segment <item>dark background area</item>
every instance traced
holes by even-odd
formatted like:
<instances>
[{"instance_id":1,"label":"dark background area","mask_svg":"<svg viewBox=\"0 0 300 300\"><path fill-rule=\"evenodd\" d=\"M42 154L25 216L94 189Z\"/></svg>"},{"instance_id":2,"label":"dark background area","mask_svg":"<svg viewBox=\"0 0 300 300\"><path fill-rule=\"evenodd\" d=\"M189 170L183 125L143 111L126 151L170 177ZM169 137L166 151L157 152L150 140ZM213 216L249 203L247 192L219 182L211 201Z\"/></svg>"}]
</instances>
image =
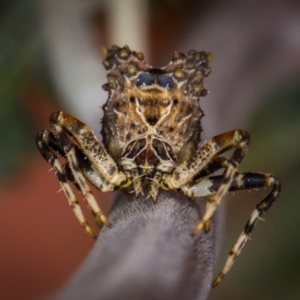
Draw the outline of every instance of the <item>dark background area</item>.
<instances>
[{"instance_id":1,"label":"dark background area","mask_svg":"<svg viewBox=\"0 0 300 300\"><path fill-rule=\"evenodd\" d=\"M267 222L260 222L235 265L221 285L211 292L210 299L273 299L300 299L299 257L300 245L298 229L300 205L299 197L300 139L300 6L298 1L251 1L226 1L226 5L221 1L160 1L149 1L147 9L148 17L145 35L147 42L147 60L153 65L161 66L167 64L174 50L185 51L191 48L213 52L212 64L214 71L204 83L211 93L201 101L205 115L203 127L205 138L236 128L243 128L251 133L251 146L241 167L242 171L261 171L274 173L282 182L283 190L278 200L264 218ZM54 174L35 148L34 137L39 130L48 127L48 118L51 113L58 110L68 111L89 125L96 124L94 130L100 132L101 105L107 100L104 92L89 105L90 115L82 111L79 103L66 101L67 97L57 83L60 79L53 57L53 44L63 42L58 30L57 39L49 39L49 24L48 11L54 7L49 7L46 1L14 1L0 1L0 237L0 299L32 299L49 294L59 287L82 262L94 243L79 226L62 193L57 193L59 186ZM255 206L268 191L239 192L228 197L226 223L217 271L223 264L231 246L235 241ZM96 57L101 63L102 57L101 46L117 43L109 32L109 16L106 1L87 1L84 17ZM66 13L62 30L70 25L66 11L77 11L76 1L62 1L58 6L59 10ZM108 211L111 195L94 192L103 210ZM74 35L71 55L82 42ZM76 77L71 66L66 66L67 77ZM105 72L101 69L99 88L105 83ZM70 95L78 96L78 91L71 88ZM76 85L86 84L80 78ZM70 31L76 32L78 28L71 27ZM86 59L86 54L82 53L82 60Z\"/></svg>"}]
</instances>

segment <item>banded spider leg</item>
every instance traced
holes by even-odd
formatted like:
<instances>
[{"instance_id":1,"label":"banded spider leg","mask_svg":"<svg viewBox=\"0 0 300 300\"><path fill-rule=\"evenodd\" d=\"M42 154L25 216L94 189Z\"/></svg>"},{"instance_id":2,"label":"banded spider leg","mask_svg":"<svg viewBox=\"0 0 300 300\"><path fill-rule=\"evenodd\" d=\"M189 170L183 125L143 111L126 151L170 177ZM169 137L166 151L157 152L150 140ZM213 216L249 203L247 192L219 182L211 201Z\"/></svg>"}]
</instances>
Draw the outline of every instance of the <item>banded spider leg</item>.
<instances>
[{"instance_id":1,"label":"banded spider leg","mask_svg":"<svg viewBox=\"0 0 300 300\"><path fill-rule=\"evenodd\" d=\"M235 130L214 137L206 141L196 153L193 157L177 166L171 174L167 174L162 177L162 187L166 189L180 189L186 195L192 198L195 197L205 197L206 187L203 185L198 183L195 179L199 173L207 173L219 167L218 166L217 162L222 165L226 164L223 181L216 192L211 197L201 221L195 226L194 234L198 234L203 228L205 223L209 222L210 219L224 196L227 192L233 180L238 167L248 148L250 137L247 132L240 130ZM224 158L216 160L223 153L231 149L235 149L230 159L226 161Z\"/></svg>"},{"instance_id":2,"label":"banded spider leg","mask_svg":"<svg viewBox=\"0 0 300 300\"><path fill-rule=\"evenodd\" d=\"M262 173L238 173L237 168L245 155L249 143L250 137L247 132L241 130L237 130L219 135L205 142L201 148L196 153L194 157L178 166L171 174L164 177L165 188L177 188L181 189L183 193L190 197L206 197L208 198L204 213L201 220L194 229L193 236L198 234L203 230L208 231L210 227L210 219L219 205L222 199L227 192L247 189L253 189L268 187L272 187L271 192L256 207L252 213L243 231L232 248L229 254L226 262L222 270L213 282L212 287L216 286L229 271L244 246L260 216L269 209L280 193L280 183L272 174ZM235 147L235 149L230 159L225 158L219 155ZM218 170L225 168L224 174L217 176L210 175Z\"/></svg>"},{"instance_id":3,"label":"banded spider leg","mask_svg":"<svg viewBox=\"0 0 300 300\"><path fill-rule=\"evenodd\" d=\"M79 203L68 182L72 182L81 193L88 206L94 215L99 226L111 226L97 203L87 183L87 180L101 191L113 191L119 187L128 184L127 176L123 172L119 172L115 163L100 145L91 129L73 117L63 112L55 113L50 116L51 131L45 129L39 133L36 138L36 143L38 148L46 161L52 165L64 193L77 218L88 234L94 238L97 237L91 227L86 220L79 205ZM60 164L57 153L66 159L66 164L64 168Z\"/></svg>"},{"instance_id":4,"label":"banded spider leg","mask_svg":"<svg viewBox=\"0 0 300 300\"><path fill-rule=\"evenodd\" d=\"M279 195L281 189L280 182L272 174L266 173L254 173L250 172L242 173L236 173L230 186L228 192L263 188L267 188L271 187L272 189L268 195L261 201L257 204L243 230L231 249L223 268L213 282L212 287L216 287L229 271L245 245L255 225L262 215L268 210ZM189 187L194 190L194 197L204 197L208 197L207 207L209 205L211 196L215 195L219 187L222 183L224 179L224 175L217 176L208 176L201 179L195 184ZM209 228L209 225L204 223L204 228L206 232ZM227 163L225 159L222 163L222 169ZM221 166L218 161L217 165Z\"/></svg>"},{"instance_id":5,"label":"banded spider leg","mask_svg":"<svg viewBox=\"0 0 300 300\"><path fill-rule=\"evenodd\" d=\"M261 188L267 188L272 187L272 189L268 195L261 201L257 204L243 230L231 249L228 256L224 266L221 271L212 283L212 287L216 287L229 271L234 263L236 259L240 254L247 241L248 240L253 229L257 222L264 213L266 213L276 199L279 195L281 188L280 182L272 174L266 173L255 173L248 172L244 173L236 173L234 178L229 189L229 192L233 191L244 190L256 189ZM224 178L224 176L217 176L207 179L210 181L211 185L210 189L212 193L217 190Z\"/></svg>"}]
</instances>

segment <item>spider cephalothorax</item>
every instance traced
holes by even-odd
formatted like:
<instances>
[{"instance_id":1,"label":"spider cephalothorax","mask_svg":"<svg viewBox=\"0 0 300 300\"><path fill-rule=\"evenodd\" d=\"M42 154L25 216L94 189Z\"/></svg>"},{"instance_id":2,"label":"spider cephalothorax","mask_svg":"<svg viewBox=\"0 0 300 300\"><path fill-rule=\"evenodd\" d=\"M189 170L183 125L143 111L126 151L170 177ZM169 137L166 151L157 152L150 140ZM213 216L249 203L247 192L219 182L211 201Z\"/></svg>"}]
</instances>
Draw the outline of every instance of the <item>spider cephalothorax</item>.
<instances>
[{"instance_id":1,"label":"spider cephalothorax","mask_svg":"<svg viewBox=\"0 0 300 300\"><path fill-rule=\"evenodd\" d=\"M242 130L234 130L211 138L200 146L201 118L203 114L199 105L200 97L208 94L203 85L203 78L210 73L211 69L208 65L211 57L209 53L191 50L186 54L175 52L171 62L163 68L154 68L147 65L142 54L130 50L128 46L121 48L114 45L107 53L103 63L108 73L108 82L102 87L110 94L104 108L104 113L102 131L104 147L100 145L91 129L80 121L63 112L53 113L50 118L51 130L43 130L37 136L37 145L42 155L53 167L62 188L78 220L91 236L97 237L83 215L78 202L68 182L72 182L82 194L100 226L105 225L109 226L109 222L102 212L89 188L88 182L104 192L122 189L133 193L137 196L143 194L150 196L157 202L160 189L175 190L191 197L207 197L206 208L201 220L195 227L193 234L198 234L202 229L209 230L209 222L216 209L227 192L245 189L272 187L270 194L257 205L239 238L231 250L223 270L211 285L216 286L229 270L242 249L260 216L267 211L280 193L280 182L270 173L240 173L237 169L247 150L250 138L248 133ZM230 149L234 150L229 159L222 155ZM58 155L62 156L66 161L63 168L59 162ZM215 175L217 170L224 170L222 175Z\"/></svg>"},{"instance_id":2,"label":"spider cephalothorax","mask_svg":"<svg viewBox=\"0 0 300 300\"><path fill-rule=\"evenodd\" d=\"M212 71L208 65L210 58L210 54L203 52L189 51L187 55L175 52L172 60L167 66L160 69L151 67L145 63L142 53L132 52L128 47L120 48L114 46L107 52L107 56L103 63L108 72L108 83L103 86L109 93L109 98L104 107L104 112L102 132L106 149L123 171L134 172L134 184L136 195L149 187L149 192L153 199L157 199L157 181L163 173L171 173L177 165L186 160L197 150L200 139L202 112L199 105L199 97L208 94L202 85L203 77L208 75ZM155 177L155 181L151 180Z\"/></svg>"}]
</instances>

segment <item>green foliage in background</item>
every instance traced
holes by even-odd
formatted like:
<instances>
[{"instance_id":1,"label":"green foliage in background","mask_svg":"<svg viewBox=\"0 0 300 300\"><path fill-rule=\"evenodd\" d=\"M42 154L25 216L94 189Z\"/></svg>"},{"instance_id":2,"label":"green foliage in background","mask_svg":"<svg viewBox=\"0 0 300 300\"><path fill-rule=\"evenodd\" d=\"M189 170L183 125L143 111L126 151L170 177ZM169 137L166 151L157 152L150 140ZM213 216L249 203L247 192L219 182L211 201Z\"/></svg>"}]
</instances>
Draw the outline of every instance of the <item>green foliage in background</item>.
<instances>
[{"instance_id":1,"label":"green foliage in background","mask_svg":"<svg viewBox=\"0 0 300 300\"><path fill-rule=\"evenodd\" d=\"M41 35L39 31L38 21L35 9L34 1L19 1L4 2L1 2L0 7L0 107L0 139L1 143L0 150L0 181L9 178L12 172L25 163L24 159L29 150L33 148L34 144L34 132L32 124L28 117L21 101L23 89L41 61Z\"/></svg>"}]
</instances>

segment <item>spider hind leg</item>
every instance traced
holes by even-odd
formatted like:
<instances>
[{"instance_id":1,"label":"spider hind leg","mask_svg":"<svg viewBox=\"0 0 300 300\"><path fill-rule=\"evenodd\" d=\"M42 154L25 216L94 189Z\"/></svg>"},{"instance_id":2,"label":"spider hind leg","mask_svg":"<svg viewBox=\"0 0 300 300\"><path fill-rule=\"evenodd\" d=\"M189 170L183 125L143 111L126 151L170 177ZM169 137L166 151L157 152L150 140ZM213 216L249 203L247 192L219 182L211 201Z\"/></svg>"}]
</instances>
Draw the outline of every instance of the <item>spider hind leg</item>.
<instances>
[{"instance_id":1,"label":"spider hind leg","mask_svg":"<svg viewBox=\"0 0 300 300\"><path fill-rule=\"evenodd\" d=\"M221 271L212 283L212 287L216 287L229 271L234 263L236 259L240 254L256 224L263 214L266 213L271 206L278 197L281 190L281 185L279 181L272 174L264 173L252 173L241 173L237 174L231 186L230 191L240 190L247 189L268 187L272 187L271 191L262 201L257 204L250 217L242 232L233 246L230 251L224 266Z\"/></svg>"}]
</instances>

